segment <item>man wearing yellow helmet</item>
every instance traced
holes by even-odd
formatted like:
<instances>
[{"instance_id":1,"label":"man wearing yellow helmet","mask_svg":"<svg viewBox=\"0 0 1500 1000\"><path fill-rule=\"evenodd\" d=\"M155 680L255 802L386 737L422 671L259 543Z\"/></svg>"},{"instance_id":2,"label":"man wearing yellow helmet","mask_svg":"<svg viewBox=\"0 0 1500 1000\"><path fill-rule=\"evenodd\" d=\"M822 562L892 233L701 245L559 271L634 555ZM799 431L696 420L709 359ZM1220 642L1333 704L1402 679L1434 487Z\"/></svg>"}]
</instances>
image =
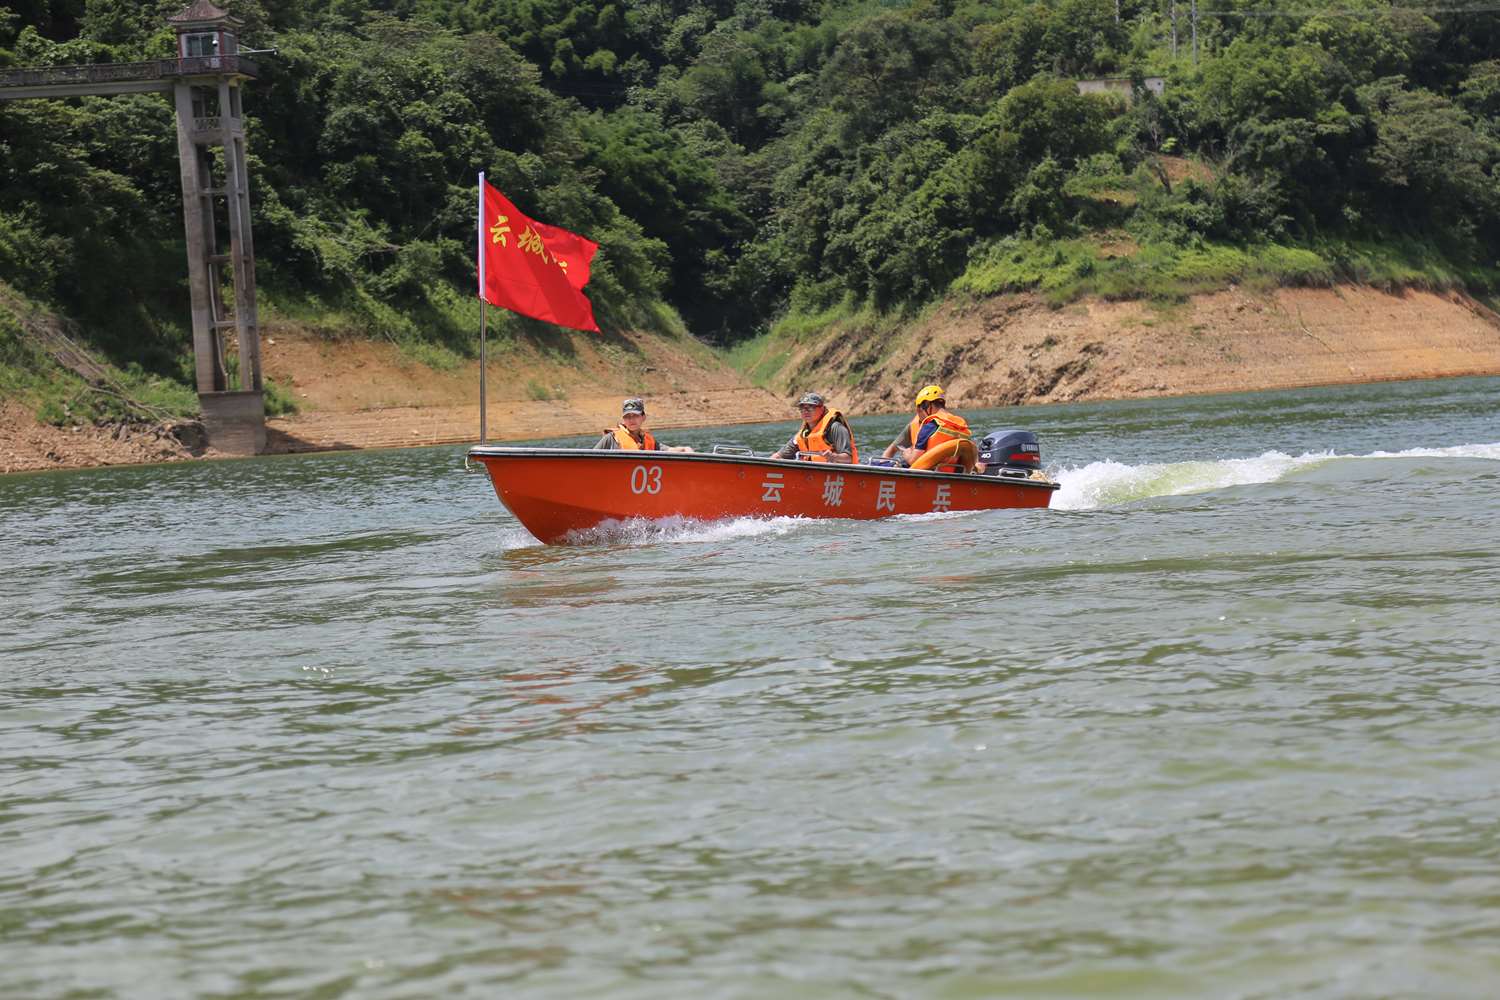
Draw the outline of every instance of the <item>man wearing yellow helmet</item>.
<instances>
[{"instance_id":1,"label":"man wearing yellow helmet","mask_svg":"<svg viewBox=\"0 0 1500 1000\"><path fill-rule=\"evenodd\" d=\"M946 442L958 439L972 440L972 435L966 421L961 417L947 411L944 391L939 385L931 384L922 388L915 397L916 415L902 433L885 449L884 457L889 458L899 455L904 464L911 465L924 453Z\"/></svg>"}]
</instances>

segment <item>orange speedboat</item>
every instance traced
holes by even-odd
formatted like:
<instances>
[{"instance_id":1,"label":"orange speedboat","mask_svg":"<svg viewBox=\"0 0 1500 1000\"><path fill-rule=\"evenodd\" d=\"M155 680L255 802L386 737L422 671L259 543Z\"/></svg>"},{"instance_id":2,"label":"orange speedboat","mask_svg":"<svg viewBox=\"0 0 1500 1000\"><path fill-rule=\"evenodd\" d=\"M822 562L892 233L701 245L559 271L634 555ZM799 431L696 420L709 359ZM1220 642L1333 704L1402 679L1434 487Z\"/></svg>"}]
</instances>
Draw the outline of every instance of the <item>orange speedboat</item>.
<instances>
[{"instance_id":1,"label":"orange speedboat","mask_svg":"<svg viewBox=\"0 0 1500 1000\"><path fill-rule=\"evenodd\" d=\"M468 458L485 466L499 499L535 537L546 543L566 543L609 522L678 518L706 521L739 517L791 517L869 519L900 514L1047 507L1058 486L1041 472L1034 435L1010 431L1003 437L992 435L972 454L952 456L959 463L945 468L977 468L971 472L787 461L755 457L747 451L704 453L478 446L469 449Z\"/></svg>"}]
</instances>

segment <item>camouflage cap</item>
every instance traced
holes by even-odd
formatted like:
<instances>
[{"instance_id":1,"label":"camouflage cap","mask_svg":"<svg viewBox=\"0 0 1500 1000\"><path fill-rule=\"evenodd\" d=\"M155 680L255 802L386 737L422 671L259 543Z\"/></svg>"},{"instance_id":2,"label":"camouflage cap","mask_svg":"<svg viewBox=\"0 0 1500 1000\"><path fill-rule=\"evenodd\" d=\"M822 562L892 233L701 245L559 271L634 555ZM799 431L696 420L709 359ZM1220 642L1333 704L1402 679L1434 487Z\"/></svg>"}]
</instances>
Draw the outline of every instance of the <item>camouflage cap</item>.
<instances>
[{"instance_id":1,"label":"camouflage cap","mask_svg":"<svg viewBox=\"0 0 1500 1000\"><path fill-rule=\"evenodd\" d=\"M799 399L797 404L799 407L805 405L820 406L826 404L823 396L816 392L807 392Z\"/></svg>"},{"instance_id":2,"label":"camouflage cap","mask_svg":"<svg viewBox=\"0 0 1500 1000\"><path fill-rule=\"evenodd\" d=\"M622 406L622 415L631 414L636 414L645 415L645 410L644 401L638 397L633 397L624 400Z\"/></svg>"}]
</instances>

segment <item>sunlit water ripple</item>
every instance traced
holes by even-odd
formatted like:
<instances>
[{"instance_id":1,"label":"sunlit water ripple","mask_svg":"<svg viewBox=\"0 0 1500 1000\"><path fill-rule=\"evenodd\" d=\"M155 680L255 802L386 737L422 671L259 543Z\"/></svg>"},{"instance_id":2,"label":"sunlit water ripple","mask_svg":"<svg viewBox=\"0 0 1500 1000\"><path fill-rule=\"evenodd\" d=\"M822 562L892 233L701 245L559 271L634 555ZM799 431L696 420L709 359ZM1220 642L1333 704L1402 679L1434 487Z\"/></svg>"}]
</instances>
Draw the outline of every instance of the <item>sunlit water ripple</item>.
<instances>
[{"instance_id":1,"label":"sunlit water ripple","mask_svg":"<svg viewBox=\"0 0 1500 1000\"><path fill-rule=\"evenodd\" d=\"M0 989L0 996L497 996L559 997L1484 996L1500 978L1500 666L1500 380L1483 379L970 413L974 424L1033 428L1062 487L1052 510L933 515L865 523L785 520L625 527L584 547L543 548L520 528L453 447L0 478ZM790 424L661 434L671 443L776 445ZM901 416L856 420L863 446L879 448L905 421Z\"/></svg>"}]
</instances>

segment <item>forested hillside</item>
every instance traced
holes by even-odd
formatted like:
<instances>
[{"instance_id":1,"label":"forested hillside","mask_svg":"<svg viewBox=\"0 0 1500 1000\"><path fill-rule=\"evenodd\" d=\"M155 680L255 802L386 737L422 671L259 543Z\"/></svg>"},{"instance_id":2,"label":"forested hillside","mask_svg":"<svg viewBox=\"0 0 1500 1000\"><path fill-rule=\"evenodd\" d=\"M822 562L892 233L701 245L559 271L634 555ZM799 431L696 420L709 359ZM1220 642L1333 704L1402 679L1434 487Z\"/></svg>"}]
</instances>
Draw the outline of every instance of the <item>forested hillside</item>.
<instances>
[{"instance_id":1,"label":"forested hillside","mask_svg":"<svg viewBox=\"0 0 1500 1000\"><path fill-rule=\"evenodd\" d=\"M1171 296L1239 280L1493 286L1500 257L1500 15L1492 5L1381 4L1362 0L1215 0L1201 19L1195 64L1183 4L1174 56L1168 3L1133 0L642 0L223 0L246 23L241 44L271 49L247 95L259 277L268 315L468 348L478 319L473 297L474 178L481 169L525 211L602 243L590 292L604 328L677 326L721 344L753 337L777 322L814 326L862 311L899 316L943 296L1038 288L1059 301L1079 294ZM168 101L147 96L0 104L0 282L71 317L110 358L164 374L182 371L187 313L174 130ZM183 0L14 0L0 8L0 67L136 60L173 54L164 20ZM1076 78L1165 76L1163 96L1079 96ZM545 330L511 319L509 335L538 337ZM0 323L0 355L18 350Z\"/></svg>"}]
</instances>

